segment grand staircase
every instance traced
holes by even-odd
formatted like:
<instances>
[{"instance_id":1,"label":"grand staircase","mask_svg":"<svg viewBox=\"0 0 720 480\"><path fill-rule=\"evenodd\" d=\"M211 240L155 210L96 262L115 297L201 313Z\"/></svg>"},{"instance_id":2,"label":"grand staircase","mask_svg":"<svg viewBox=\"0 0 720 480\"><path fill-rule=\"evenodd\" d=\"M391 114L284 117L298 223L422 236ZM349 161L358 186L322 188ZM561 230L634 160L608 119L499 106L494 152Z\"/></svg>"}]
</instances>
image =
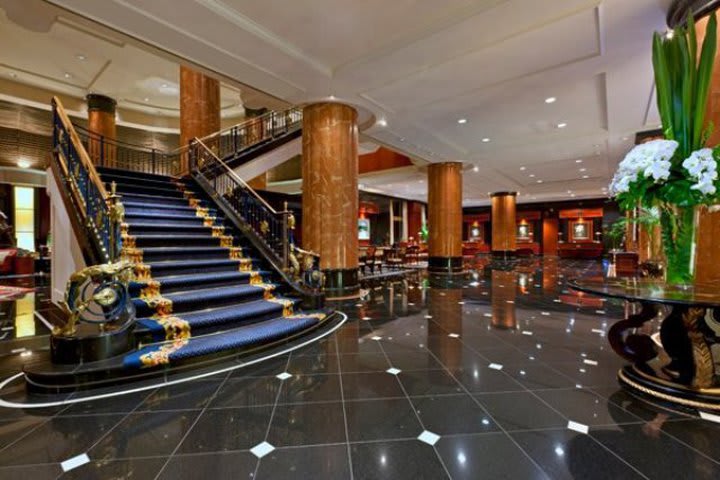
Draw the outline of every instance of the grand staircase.
<instances>
[{"instance_id":1,"label":"grand staircase","mask_svg":"<svg viewBox=\"0 0 720 480\"><path fill-rule=\"evenodd\" d=\"M271 236L259 226L262 217L254 210L248 214L230 200L240 195L238 187L218 195L209 186L206 160L202 187L192 175L180 177L104 167L95 168L86 163L79 145L66 146L58 152L57 162L67 162L59 168L69 177L81 170L77 165L92 169L87 178L95 176L124 208L124 218L119 228L119 240L100 242L100 252L117 245L116 259L131 263L130 280L127 284L128 311L134 311L134 318L110 329L112 319L98 330L78 328L75 334L56 332L53 336L53 355L26 365L25 372L30 389L46 392L59 392L118 383L180 371L287 346L320 334L338 323L339 317L331 311L318 307L317 297L311 302L298 293L303 289L290 279L279 255L273 254ZM104 336L124 336L109 347L95 339ZM73 166L71 150L75 150L77 164ZM73 132L68 132L68 141L73 144ZM118 343L123 351L118 354L108 353L117 350ZM73 178L63 178L72 187ZM113 309L106 306L100 311L109 312ZM87 224L92 218L80 218Z\"/></svg>"}]
</instances>

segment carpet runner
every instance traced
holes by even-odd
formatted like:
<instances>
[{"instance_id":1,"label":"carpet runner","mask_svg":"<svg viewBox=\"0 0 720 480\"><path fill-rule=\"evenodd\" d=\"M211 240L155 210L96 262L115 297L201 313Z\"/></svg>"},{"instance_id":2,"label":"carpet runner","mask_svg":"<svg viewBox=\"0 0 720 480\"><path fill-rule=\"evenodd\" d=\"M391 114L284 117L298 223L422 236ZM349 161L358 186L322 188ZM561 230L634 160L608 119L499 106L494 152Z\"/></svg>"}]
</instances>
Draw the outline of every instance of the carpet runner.
<instances>
[{"instance_id":1,"label":"carpet runner","mask_svg":"<svg viewBox=\"0 0 720 480\"><path fill-rule=\"evenodd\" d=\"M326 318L326 312L297 312L298 301L283 296L287 286L265 266L264 261L233 227L226 224L218 210L193 181L127 171L99 168L101 179L108 184L114 181L125 208L125 221L122 227L123 246L122 258L133 263L134 277L128 288L137 312L136 336L140 341L140 348L124 356L123 367L134 369L166 366L193 358L238 350L250 349L291 337L316 326Z\"/></svg>"}]
</instances>

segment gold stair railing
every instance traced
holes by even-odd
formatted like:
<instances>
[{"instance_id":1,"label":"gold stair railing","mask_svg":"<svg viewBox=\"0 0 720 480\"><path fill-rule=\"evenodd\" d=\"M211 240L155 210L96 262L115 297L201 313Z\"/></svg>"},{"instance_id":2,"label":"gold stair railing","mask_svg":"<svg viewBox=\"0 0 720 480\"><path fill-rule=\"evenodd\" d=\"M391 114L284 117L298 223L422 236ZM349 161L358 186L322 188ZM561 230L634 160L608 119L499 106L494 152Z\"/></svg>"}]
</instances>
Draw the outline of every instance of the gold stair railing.
<instances>
[{"instance_id":1,"label":"gold stair railing","mask_svg":"<svg viewBox=\"0 0 720 480\"><path fill-rule=\"evenodd\" d=\"M61 194L74 228L76 235L84 247L83 252L89 265L116 261L119 257L121 249L121 226L124 216L124 209L113 183L110 192L107 191L60 100L55 96L52 100L53 116L53 142L54 160L51 166L60 186Z\"/></svg>"}]
</instances>

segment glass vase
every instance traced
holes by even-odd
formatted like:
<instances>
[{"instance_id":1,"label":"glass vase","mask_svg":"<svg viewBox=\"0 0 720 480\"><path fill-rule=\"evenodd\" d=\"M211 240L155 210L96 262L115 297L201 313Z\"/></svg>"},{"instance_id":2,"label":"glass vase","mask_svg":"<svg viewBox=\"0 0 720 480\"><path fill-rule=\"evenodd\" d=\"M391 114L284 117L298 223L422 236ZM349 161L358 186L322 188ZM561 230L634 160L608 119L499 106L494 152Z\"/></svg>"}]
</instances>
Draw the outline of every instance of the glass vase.
<instances>
[{"instance_id":1,"label":"glass vase","mask_svg":"<svg viewBox=\"0 0 720 480\"><path fill-rule=\"evenodd\" d=\"M663 205L661 209L660 216L663 250L665 258L665 282L671 285L686 287L694 284L695 272L695 253L698 213L695 207L682 207L675 205Z\"/></svg>"}]
</instances>

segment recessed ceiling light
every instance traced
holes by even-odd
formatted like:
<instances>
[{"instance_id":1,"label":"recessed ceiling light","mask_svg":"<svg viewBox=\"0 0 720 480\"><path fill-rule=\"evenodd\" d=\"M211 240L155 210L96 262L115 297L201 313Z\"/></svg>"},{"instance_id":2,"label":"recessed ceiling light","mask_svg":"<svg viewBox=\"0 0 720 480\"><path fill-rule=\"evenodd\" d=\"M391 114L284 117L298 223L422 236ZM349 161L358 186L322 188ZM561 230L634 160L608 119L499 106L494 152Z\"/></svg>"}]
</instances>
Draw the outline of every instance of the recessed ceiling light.
<instances>
[{"instance_id":1,"label":"recessed ceiling light","mask_svg":"<svg viewBox=\"0 0 720 480\"><path fill-rule=\"evenodd\" d=\"M543 181L543 180L540 179L535 182L539 184L544 182Z\"/></svg>"},{"instance_id":2,"label":"recessed ceiling light","mask_svg":"<svg viewBox=\"0 0 720 480\"><path fill-rule=\"evenodd\" d=\"M72 75L70 73L66 72L65 74L64 72L64 76L67 80L68 79L72 78Z\"/></svg>"},{"instance_id":3,"label":"recessed ceiling light","mask_svg":"<svg viewBox=\"0 0 720 480\"><path fill-rule=\"evenodd\" d=\"M556 97L549 97L545 99L545 103L550 104L554 103L556 101Z\"/></svg>"},{"instance_id":4,"label":"recessed ceiling light","mask_svg":"<svg viewBox=\"0 0 720 480\"><path fill-rule=\"evenodd\" d=\"M567 193L570 194L572 193L572 190L567 190Z\"/></svg>"},{"instance_id":5,"label":"recessed ceiling light","mask_svg":"<svg viewBox=\"0 0 720 480\"><path fill-rule=\"evenodd\" d=\"M150 99L147 97L145 97L144 100L145 102L149 102Z\"/></svg>"},{"instance_id":6,"label":"recessed ceiling light","mask_svg":"<svg viewBox=\"0 0 720 480\"><path fill-rule=\"evenodd\" d=\"M387 121L385 119L381 119L377 121L378 125L383 126L381 127L386 127L387 125Z\"/></svg>"},{"instance_id":7,"label":"recessed ceiling light","mask_svg":"<svg viewBox=\"0 0 720 480\"><path fill-rule=\"evenodd\" d=\"M398 139L400 140L400 142L404 142L405 140L404 136L403 138Z\"/></svg>"},{"instance_id":8,"label":"recessed ceiling light","mask_svg":"<svg viewBox=\"0 0 720 480\"><path fill-rule=\"evenodd\" d=\"M461 118L457 120L458 125L459 124L463 124L467 123L467 119L463 118Z\"/></svg>"},{"instance_id":9,"label":"recessed ceiling light","mask_svg":"<svg viewBox=\"0 0 720 480\"><path fill-rule=\"evenodd\" d=\"M589 177L589 175L583 175L582 178L584 179L588 179Z\"/></svg>"},{"instance_id":10,"label":"recessed ceiling light","mask_svg":"<svg viewBox=\"0 0 720 480\"><path fill-rule=\"evenodd\" d=\"M330 95L329 97L332 101L333 99L334 101L335 97L334 95Z\"/></svg>"},{"instance_id":11,"label":"recessed ceiling light","mask_svg":"<svg viewBox=\"0 0 720 480\"><path fill-rule=\"evenodd\" d=\"M622 137L623 142L624 141L628 141L629 139L629 137Z\"/></svg>"},{"instance_id":12,"label":"recessed ceiling light","mask_svg":"<svg viewBox=\"0 0 720 480\"><path fill-rule=\"evenodd\" d=\"M557 128L561 129L567 127L567 123L566 123L562 122L564 123L559 123L557 124Z\"/></svg>"},{"instance_id":13,"label":"recessed ceiling light","mask_svg":"<svg viewBox=\"0 0 720 480\"><path fill-rule=\"evenodd\" d=\"M583 160L582 159L578 159L574 162L577 163L583 163Z\"/></svg>"},{"instance_id":14,"label":"recessed ceiling light","mask_svg":"<svg viewBox=\"0 0 720 480\"><path fill-rule=\"evenodd\" d=\"M17 163L17 166L24 169L29 168L31 164L28 160L24 159L20 159Z\"/></svg>"},{"instance_id":15,"label":"recessed ceiling light","mask_svg":"<svg viewBox=\"0 0 720 480\"><path fill-rule=\"evenodd\" d=\"M576 194L572 194L569 196L573 197L576 197Z\"/></svg>"},{"instance_id":16,"label":"recessed ceiling light","mask_svg":"<svg viewBox=\"0 0 720 480\"><path fill-rule=\"evenodd\" d=\"M168 84L167 83L163 83L161 86L161 88L168 88Z\"/></svg>"},{"instance_id":17,"label":"recessed ceiling light","mask_svg":"<svg viewBox=\"0 0 720 480\"><path fill-rule=\"evenodd\" d=\"M483 138L482 141L483 143L487 143L491 141L490 138Z\"/></svg>"},{"instance_id":18,"label":"recessed ceiling light","mask_svg":"<svg viewBox=\"0 0 720 480\"><path fill-rule=\"evenodd\" d=\"M531 178L533 178L537 175L533 174L529 174L530 179Z\"/></svg>"},{"instance_id":19,"label":"recessed ceiling light","mask_svg":"<svg viewBox=\"0 0 720 480\"><path fill-rule=\"evenodd\" d=\"M478 166L474 166L473 168L473 172L477 172L479 171L479 167Z\"/></svg>"},{"instance_id":20,"label":"recessed ceiling light","mask_svg":"<svg viewBox=\"0 0 720 480\"><path fill-rule=\"evenodd\" d=\"M520 169L522 171L526 170L526 167L525 166L521 166Z\"/></svg>"},{"instance_id":21,"label":"recessed ceiling light","mask_svg":"<svg viewBox=\"0 0 720 480\"><path fill-rule=\"evenodd\" d=\"M81 61L85 61L87 57L85 55L81 54L77 54L76 57L77 59Z\"/></svg>"},{"instance_id":22,"label":"recessed ceiling light","mask_svg":"<svg viewBox=\"0 0 720 480\"><path fill-rule=\"evenodd\" d=\"M584 172L588 169L584 168L580 168L579 170L580 172Z\"/></svg>"}]
</instances>

